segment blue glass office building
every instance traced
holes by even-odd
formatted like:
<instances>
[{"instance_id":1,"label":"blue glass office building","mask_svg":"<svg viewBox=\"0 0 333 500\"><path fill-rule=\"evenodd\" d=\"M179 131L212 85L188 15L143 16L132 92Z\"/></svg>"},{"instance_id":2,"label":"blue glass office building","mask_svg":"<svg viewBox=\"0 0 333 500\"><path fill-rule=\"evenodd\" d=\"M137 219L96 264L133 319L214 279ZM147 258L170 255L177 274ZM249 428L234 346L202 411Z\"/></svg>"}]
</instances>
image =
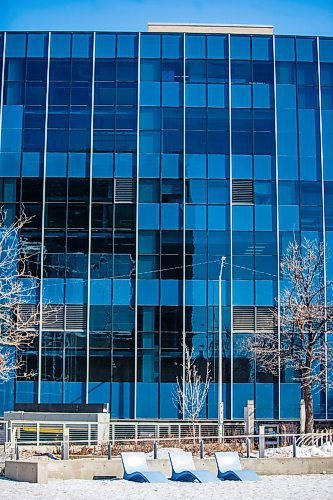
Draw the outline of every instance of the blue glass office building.
<instances>
[{"instance_id":1,"label":"blue glass office building","mask_svg":"<svg viewBox=\"0 0 333 500\"><path fill-rule=\"evenodd\" d=\"M272 319L272 307L281 287L278 263L289 241L295 236L322 239L333 253L333 38L255 35L162 33L24 33L0 33L0 150L1 200L11 221L23 205L32 222L21 233L35 251L29 270L41 279L40 292L23 306L28 312L41 300L45 311L56 304L57 316L44 315L35 344L22 353L26 365L17 381L0 385L0 411L12 409L16 403L109 403L112 418L180 418L172 397L177 376L182 375L183 339L193 348L199 369L204 372L209 361L213 380L203 418L217 418L218 320L218 280L221 255L227 258L223 276L223 396L226 419L241 420L247 399L254 399L257 419L291 419L299 417L300 387L289 370L281 370L277 377L260 372L244 347L244 338L256 332L279 332ZM324 390L315 393L315 418L333 419L333 391ZM324 271L328 280L333 278L332 262ZM23 379L31 369L36 377Z\"/></svg>"}]
</instances>

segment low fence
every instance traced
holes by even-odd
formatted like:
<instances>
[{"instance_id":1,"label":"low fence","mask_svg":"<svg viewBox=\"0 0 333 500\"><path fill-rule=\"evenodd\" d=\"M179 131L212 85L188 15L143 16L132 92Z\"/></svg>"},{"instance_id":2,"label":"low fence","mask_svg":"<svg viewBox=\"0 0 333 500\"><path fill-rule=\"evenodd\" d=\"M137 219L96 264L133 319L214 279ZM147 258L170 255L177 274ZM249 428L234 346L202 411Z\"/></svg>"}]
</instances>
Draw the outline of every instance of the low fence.
<instances>
[{"instance_id":1,"label":"low fence","mask_svg":"<svg viewBox=\"0 0 333 500\"><path fill-rule=\"evenodd\" d=\"M189 449L195 453L204 454L204 449L210 454L219 449L240 451L244 456L250 457L253 451L259 450L259 457L265 457L265 449L275 447L292 445L294 450L292 455L296 456L296 448L300 446L307 446L311 445L320 446L326 443L333 443L333 429L321 431L310 434L283 433L246 435L238 428L235 435L227 435L230 430L226 426L224 436L219 436L217 423L197 423L194 428L185 422L160 422L156 423L134 422L130 423L122 422L41 422L11 421L7 439L10 443L10 449L38 447L60 447L65 443L73 449L85 447L89 455L89 448L95 448L94 454L97 448L100 455L117 455L121 450L132 449L141 449L145 451L154 450L155 454L158 446L163 447L181 447Z\"/></svg>"}]
</instances>

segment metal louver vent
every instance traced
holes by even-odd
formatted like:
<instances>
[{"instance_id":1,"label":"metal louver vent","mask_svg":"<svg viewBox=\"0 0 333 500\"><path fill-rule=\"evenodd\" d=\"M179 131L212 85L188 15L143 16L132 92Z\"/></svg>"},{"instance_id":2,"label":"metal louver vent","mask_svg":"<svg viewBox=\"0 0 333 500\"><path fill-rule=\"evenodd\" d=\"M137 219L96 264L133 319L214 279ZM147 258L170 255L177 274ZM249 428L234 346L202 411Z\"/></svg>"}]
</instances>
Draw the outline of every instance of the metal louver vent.
<instances>
[{"instance_id":1,"label":"metal louver vent","mask_svg":"<svg viewBox=\"0 0 333 500\"><path fill-rule=\"evenodd\" d=\"M18 329L22 329L29 328L36 329L38 325L39 317L37 314L37 306L33 304L19 304L17 314L17 325Z\"/></svg>"},{"instance_id":2,"label":"metal louver vent","mask_svg":"<svg viewBox=\"0 0 333 500\"><path fill-rule=\"evenodd\" d=\"M253 306L234 306L233 311L233 328L234 332L254 332L255 326L255 310Z\"/></svg>"},{"instance_id":3,"label":"metal louver vent","mask_svg":"<svg viewBox=\"0 0 333 500\"><path fill-rule=\"evenodd\" d=\"M43 311L42 318L42 328L45 330L64 330L64 305L58 304L44 304L42 310Z\"/></svg>"},{"instance_id":4,"label":"metal louver vent","mask_svg":"<svg viewBox=\"0 0 333 500\"><path fill-rule=\"evenodd\" d=\"M261 306L256 308L256 331L268 332L272 332L276 331L276 327L274 319L274 313L272 308L270 307Z\"/></svg>"},{"instance_id":5,"label":"metal louver vent","mask_svg":"<svg viewBox=\"0 0 333 500\"><path fill-rule=\"evenodd\" d=\"M87 329L87 306L79 304L80 305L66 305L66 330L70 330L81 331Z\"/></svg>"},{"instance_id":6,"label":"metal louver vent","mask_svg":"<svg viewBox=\"0 0 333 500\"><path fill-rule=\"evenodd\" d=\"M115 179L115 203L135 203L136 199L136 181L132 179Z\"/></svg>"},{"instance_id":7,"label":"metal louver vent","mask_svg":"<svg viewBox=\"0 0 333 500\"><path fill-rule=\"evenodd\" d=\"M232 199L233 203L246 204L254 204L254 185L252 179L237 179L233 180L232 187Z\"/></svg>"}]
</instances>

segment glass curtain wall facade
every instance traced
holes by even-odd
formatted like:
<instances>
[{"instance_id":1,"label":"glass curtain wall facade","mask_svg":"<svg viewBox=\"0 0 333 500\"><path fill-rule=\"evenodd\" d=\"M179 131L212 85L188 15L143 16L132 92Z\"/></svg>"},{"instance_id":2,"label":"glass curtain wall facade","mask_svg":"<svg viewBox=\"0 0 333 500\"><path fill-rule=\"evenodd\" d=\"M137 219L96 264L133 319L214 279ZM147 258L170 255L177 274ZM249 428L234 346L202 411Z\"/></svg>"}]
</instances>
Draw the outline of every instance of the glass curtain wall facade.
<instances>
[{"instance_id":1,"label":"glass curtain wall facade","mask_svg":"<svg viewBox=\"0 0 333 500\"><path fill-rule=\"evenodd\" d=\"M278 263L290 240L308 238L325 241L328 249L333 250L333 39L285 36L163 33L15 33L0 33L0 197L10 223L23 207L32 220L22 231L22 237L34 251L28 267L40 280L40 289L25 306L28 312L40 301L43 305L39 335L33 346L22 353L25 364L19 379L0 386L2 410L10 410L17 403L109 403L112 418L182 418L173 401L177 378L183 373L184 341L192 349L200 372L204 375L209 362L212 380L203 418L217 418L218 330L218 280L221 256L227 256L223 276L223 397L226 419L242 419L247 400L254 399L257 419L298 419L301 390L291 371L281 369L278 377L262 373L244 348L246 338L256 332L280 332L273 321L272 308L282 286ZM315 394L315 418L333 419L333 393L328 389ZM333 279L333 266L329 261L324 278ZM34 378L23 378L33 369Z\"/></svg>"}]
</instances>

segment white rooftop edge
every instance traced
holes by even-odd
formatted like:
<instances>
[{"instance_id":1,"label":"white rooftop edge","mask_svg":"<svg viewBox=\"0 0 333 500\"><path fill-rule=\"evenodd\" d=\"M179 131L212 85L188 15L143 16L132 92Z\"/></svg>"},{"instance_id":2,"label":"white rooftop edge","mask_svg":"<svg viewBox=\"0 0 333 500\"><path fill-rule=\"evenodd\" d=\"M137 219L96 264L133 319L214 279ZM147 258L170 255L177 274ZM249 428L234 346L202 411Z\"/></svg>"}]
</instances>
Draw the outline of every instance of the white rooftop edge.
<instances>
[{"instance_id":1,"label":"white rooftop edge","mask_svg":"<svg viewBox=\"0 0 333 500\"><path fill-rule=\"evenodd\" d=\"M253 25L231 24L219 24L197 23L162 23L148 22L148 32L165 32L200 33L213 33L236 34L273 34L273 25Z\"/></svg>"}]
</instances>

